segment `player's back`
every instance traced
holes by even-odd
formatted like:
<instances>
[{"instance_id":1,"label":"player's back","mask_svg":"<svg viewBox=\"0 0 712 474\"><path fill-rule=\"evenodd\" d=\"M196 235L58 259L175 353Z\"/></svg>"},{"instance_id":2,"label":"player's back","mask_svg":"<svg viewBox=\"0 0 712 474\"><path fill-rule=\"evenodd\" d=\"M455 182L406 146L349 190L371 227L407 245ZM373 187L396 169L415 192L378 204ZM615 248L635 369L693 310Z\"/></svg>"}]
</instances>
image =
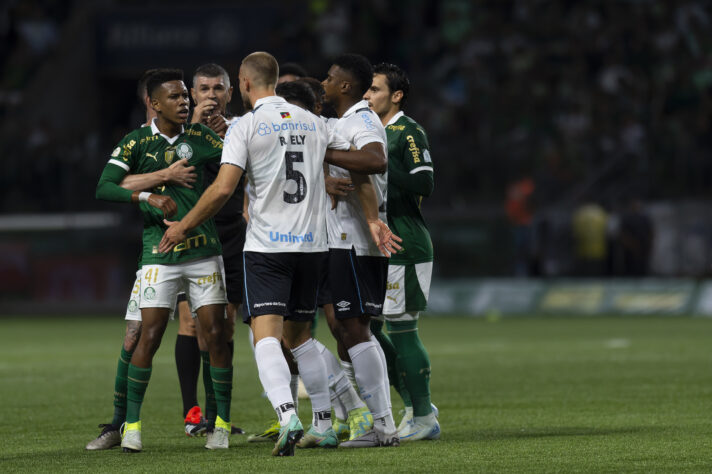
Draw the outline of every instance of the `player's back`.
<instances>
[{"instance_id":1,"label":"player's back","mask_svg":"<svg viewBox=\"0 0 712 474\"><path fill-rule=\"evenodd\" d=\"M325 219L325 194L322 168L328 137L325 126L320 118L301 108L288 103L281 97L271 96L256 101L254 110L241 118L239 122L230 128L226 136L223 163L235 164L244 168L249 180L249 220L244 251L268 252L314 252L326 250Z\"/></svg>"}]
</instances>

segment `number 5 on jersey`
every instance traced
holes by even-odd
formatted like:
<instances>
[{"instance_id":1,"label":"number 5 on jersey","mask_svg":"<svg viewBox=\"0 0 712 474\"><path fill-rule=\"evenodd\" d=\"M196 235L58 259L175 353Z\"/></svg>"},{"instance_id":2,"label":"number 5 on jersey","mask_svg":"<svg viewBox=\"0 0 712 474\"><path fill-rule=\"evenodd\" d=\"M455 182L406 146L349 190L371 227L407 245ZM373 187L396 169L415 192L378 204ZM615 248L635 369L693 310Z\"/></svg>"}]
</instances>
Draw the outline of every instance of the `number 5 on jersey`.
<instances>
[{"instance_id":1,"label":"number 5 on jersey","mask_svg":"<svg viewBox=\"0 0 712 474\"><path fill-rule=\"evenodd\" d=\"M294 169L293 165L296 162L303 163L303 152L285 151L286 173L286 179L296 181L296 193L289 193L284 190L283 198L286 203L295 204L305 200L307 189L306 179L302 173Z\"/></svg>"}]
</instances>

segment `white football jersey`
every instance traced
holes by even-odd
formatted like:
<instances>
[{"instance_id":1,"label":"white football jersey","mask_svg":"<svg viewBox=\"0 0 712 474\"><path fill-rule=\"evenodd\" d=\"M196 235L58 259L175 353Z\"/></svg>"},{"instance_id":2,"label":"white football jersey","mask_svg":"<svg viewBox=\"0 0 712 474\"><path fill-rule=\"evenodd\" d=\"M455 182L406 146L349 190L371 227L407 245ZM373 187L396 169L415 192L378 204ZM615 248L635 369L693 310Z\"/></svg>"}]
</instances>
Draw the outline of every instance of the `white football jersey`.
<instances>
[{"instance_id":1,"label":"white football jersey","mask_svg":"<svg viewBox=\"0 0 712 474\"><path fill-rule=\"evenodd\" d=\"M336 209L332 211L328 202L327 215L327 228L330 248L350 249L352 245L358 255L382 256L377 246L372 240L358 197L354 191L339 199ZM387 141L385 129L377 115L369 109L367 101L362 100L347 110L340 119L330 119L328 123L332 135L339 136L348 141L356 148L360 149L367 144L375 142L382 144L385 154L387 154ZM387 171L382 174L371 175L371 180L374 185L378 199L379 211L379 216L382 221L387 222L386 212L387 194ZM336 166L330 165L330 174L336 178L350 177L349 171Z\"/></svg>"},{"instance_id":2,"label":"white football jersey","mask_svg":"<svg viewBox=\"0 0 712 474\"><path fill-rule=\"evenodd\" d=\"M323 158L327 147L345 149L347 144L330 143L330 134L322 120L308 111L288 103L282 97L270 96L256 101L253 111L244 115L228 129L225 139L221 164L235 165L244 169L249 179L249 217L244 250L267 253L288 252L317 252L327 250L324 209L326 200L323 171Z\"/></svg>"}]
</instances>

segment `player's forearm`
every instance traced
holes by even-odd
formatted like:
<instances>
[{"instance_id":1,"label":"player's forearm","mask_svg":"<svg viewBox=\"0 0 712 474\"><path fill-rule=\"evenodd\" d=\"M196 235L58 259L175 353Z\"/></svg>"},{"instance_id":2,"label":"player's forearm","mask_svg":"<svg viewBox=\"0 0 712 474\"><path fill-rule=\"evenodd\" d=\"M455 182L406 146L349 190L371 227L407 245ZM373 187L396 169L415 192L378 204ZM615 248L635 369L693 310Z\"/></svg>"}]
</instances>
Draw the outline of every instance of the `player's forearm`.
<instances>
[{"instance_id":1,"label":"player's forearm","mask_svg":"<svg viewBox=\"0 0 712 474\"><path fill-rule=\"evenodd\" d=\"M385 172L387 168L387 159L384 154L365 147L360 150L343 151L332 149L327 149L324 160L328 163L354 172L366 174L376 174Z\"/></svg>"},{"instance_id":2,"label":"player's forearm","mask_svg":"<svg viewBox=\"0 0 712 474\"><path fill-rule=\"evenodd\" d=\"M222 192L217 185L214 183L208 187L194 207L185 216L181 221L181 224L187 232L194 229L213 216L222 208L229 198L231 194Z\"/></svg>"},{"instance_id":3,"label":"player's forearm","mask_svg":"<svg viewBox=\"0 0 712 474\"><path fill-rule=\"evenodd\" d=\"M122 188L134 191L145 191L166 184L167 180L164 169L150 173L134 175L126 175L123 179L120 184Z\"/></svg>"},{"instance_id":4,"label":"player's forearm","mask_svg":"<svg viewBox=\"0 0 712 474\"><path fill-rule=\"evenodd\" d=\"M351 173L351 177L354 188L360 203L366 220L370 221L378 219L378 199L375 188L369 176L367 175L355 173Z\"/></svg>"},{"instance_id":5,"label":"player's forearm","mask_svg":"<svg viewBox=\"0 0 712 474\"><path fill-rule=\"evenodd\" d=\"M121 187L118 183L121 181L125 172L119 168L111 165L107 165L102 174L98 183L95 195L97 199L108 201L121 202L131 202L132 191Z\"/></svg>"},{"instance_id":6,"label":"player's forearm","mask_svg":"<svg viewBox=\"0 0 712 474\"><path fill-rule=\"evenodd\" d=\"M426 197L430 196L434 188L433 172L429 170L426 170L414 173L408 173L395 169L389 169L388 176L388 181L399 188L418 195Z\"/></svg>"}]
</instances>

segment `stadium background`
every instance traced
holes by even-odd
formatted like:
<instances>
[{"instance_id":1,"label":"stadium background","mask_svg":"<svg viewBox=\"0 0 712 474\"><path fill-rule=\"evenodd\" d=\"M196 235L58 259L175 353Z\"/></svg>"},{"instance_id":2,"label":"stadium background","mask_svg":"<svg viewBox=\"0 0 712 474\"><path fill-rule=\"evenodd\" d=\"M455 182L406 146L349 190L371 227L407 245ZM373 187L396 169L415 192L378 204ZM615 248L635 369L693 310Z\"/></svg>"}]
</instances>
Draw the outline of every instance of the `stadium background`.
<instances>
[{"instance_id":1,"label":"stadium background","mask_svg":"<svg viewBox=\"0 0 712 474\"><path fill-rule=\"evenodd\" d=\"M123 311L139 251L140 217L133 207L95 201L95 183L109 153L117 140L143 120L135 94L136 80L147 67L182 67L188 79L196 66L210 61L224 65L234 78L241 57L257 48L270 51L282 62L299 62L314 76L322 80L333 56L346 51L361 52L374 62L391 61L407 69L413 86L408 111L429 133L436 169L435 193L422 204L436 249L432 312L486 314L544 312L638 312L706 313L712 307L705 279L712 269L710 205L712 166L712 63L710 59L712 9L708 2L642 0L600 2L427 0L208 2L22 0L0 5L0 142L5 170L0 177L0 313L115 313ZM636 265L630 263L626 222L632 219L640 232L632 234L644 251ZM594 233L607 250L590 258L580 248L586 233ZM574 216L583 209L591 220L574 227ZM241 113L236 100L231 112Z\"/></svg>"}]
</instances>

